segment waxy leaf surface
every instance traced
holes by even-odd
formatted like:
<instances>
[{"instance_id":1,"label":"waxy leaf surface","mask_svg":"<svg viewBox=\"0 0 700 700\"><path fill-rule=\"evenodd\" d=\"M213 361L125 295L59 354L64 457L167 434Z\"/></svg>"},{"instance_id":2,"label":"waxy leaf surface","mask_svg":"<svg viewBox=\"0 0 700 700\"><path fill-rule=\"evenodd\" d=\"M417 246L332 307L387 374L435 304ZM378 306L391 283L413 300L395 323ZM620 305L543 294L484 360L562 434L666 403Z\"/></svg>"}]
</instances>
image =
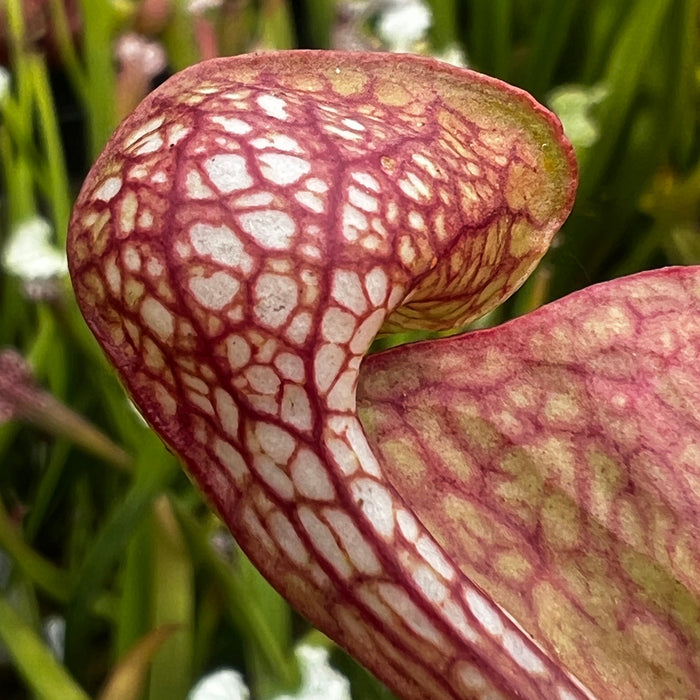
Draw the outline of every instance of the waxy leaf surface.
<instances>
[{"instance_id":1,"label":"waxy leaf surface","mask_svg":"<svg viewBox=\"0 0 700 700\"><path fill-rule=\"evenodd\" d=\"M524 93L484 76L418 57L324 52L284 52L213 60L181 72L150 95L117 131L85 181L74 211L69 235L69 263L76 294L87 322L148 421L185 462L188 470L256 565L299 610L407 700L542 698L581 700L591 696L554 652L539 645L471 579L449 549L430 534L408 498L397 491L366 437L355 410L359 367L376 333L408 328L448 329L485 313L517 289L541 257L572 206L576 180L574 158L557 119Z\"/></svg>"},{"instance_id":2,"label":"waxy leaf surface","mask_svg":"<svg viewBox=\"0 0 700 700\"><path fill-rule=\"evenodd\" d=\"M500 327L440 341L416 344L366 358L360 376L357 405L371 445L381 460L389 480L452 559L547 650L601 698L698 698L700 681L700 267L652 271L586 289Z\"/></svg>"}]
</instances>

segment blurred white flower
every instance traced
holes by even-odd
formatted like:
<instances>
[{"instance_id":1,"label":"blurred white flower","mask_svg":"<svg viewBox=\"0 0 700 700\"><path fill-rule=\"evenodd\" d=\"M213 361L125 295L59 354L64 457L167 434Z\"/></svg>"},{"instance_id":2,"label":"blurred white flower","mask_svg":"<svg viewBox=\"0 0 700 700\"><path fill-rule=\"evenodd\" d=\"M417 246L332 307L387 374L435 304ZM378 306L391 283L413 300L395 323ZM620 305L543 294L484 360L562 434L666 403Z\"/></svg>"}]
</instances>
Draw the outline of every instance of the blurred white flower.
<instances>
[{"instance_id":1,"label":"blurred white flower","mask_svg":"<svg viewBox=\"0 0 700 700\"><path fill-rule=\"evenodd\" d=\"M223 0L189 0L187 3L187 10L192 14L203 14L207 11L217 9L223 5Z\"/></svg>"},{"instance_id":2,"label":"blurred white flower","mask_svg":"<svg viewBox=\"0 0 700 700\"><path fill-rule=\"evenodd\" d=\"M301 643L295 650L301 673L301 685L297 693L274 696L273 700L352 700L349 680L330 666L328 649ZM249 700L250 694L240 673L231 669L221 669L202 678L190 692L186 700Z\"/></svg>"},{"instance_id":3,"label":"blurred white flower","mask_svg":"<svg viewBox=\"0 0 700 700\"><path fill-rule=\"evenodd\" d=\"M132 67L151 79L167 68L167 56L164 48L159 42L150 40L134 32L122 34L117 41L115 51L117 57L123 70Z\"/></svg>"},{"instance_id":4,"label":"blurred white flower","mask_svg":"<svg viewBox=\"0 0 700 700\"><path fill-rule=\"evenodd\" d=\"M228 562L233 562L234 557L237 547L236 542L228 529L222 525L214 530L209 537L209 543L213 550L223 559Z\"/></svg>"},{"instance_id":5,"label":"blurred white flower","mask_svg":"<svg viewBox=\"0 0 700 700\"><path fill-rule=\"evenodd\" d=\"M34 217L17 225L11 232L3 253L2 263L8 272L19 277L26 283L44 281L67 274L68 269L65 252L59 249L50 242L52 231L50 224L44 219L40 217Z\"/></svg>"},{"instance_id":6,"label":"blurred white flower","mask_svg":"<svg viewBox=\"0 0 700 700\"><path fill-rule=\"evenodd\" d=\"M593 145L599 138L599 124L595 117L595 107L606 98L608 91L605 85L599 84L593 86L573 85L565 85L558 88L550 94L547 101L550 107L557 115L561 121L566 135L576 149L587 148Z\"/></svg>"},{"instance_id":7,"label":"blurred white flower","mask_svg":"<svg viewBox=\"0 0 700 700\"><path fill-rule=\"evenodd\" d=\"M47 644L53 655L57 660L62 662L64 658L65 644L65 633L66 625L65 618L58 615L50 615L43 620L43 636Z\"/></svg>"},{"instance_id":8,"label":"blurred white flower","mask_svg":"<svg viewBox=\"0 0 700 700\"><path fill-rule=\"evenodd\" d=\"M378 18L377 31L378 35L391 51L400 52L411 52L419 42L424 40L432 22L432 16L429 8L423 0L391 0Z\"/></svg>"},{"instance_id":9,"label":"blurred white flower","mask_svg":"<svg viewBox=\"0 0 700 700\"><path fill-rule=\"evenodd\" d=\"M189 693L187 700L249 700L250 694L241 674L231 669L221 669L202 678Z\"/></svg>"},{"instance_id":10,"label":"blurred white flower","mask_svg":"<svg viewBox=\"0 0 700 700\"><path fill-rule=\"evenodd\" d=\"M0 103L6 98L9 93L10 89L11 81L11 76L8 70L2 66L0 66Z\"/></svg>"},{"instance_id":11,"label":"blurred white flower","mask_svg":"<svg viewBox=\"0 0 700 700\"><path fill-rule=\"evenodd\" d=\"M468 62L465 53L459 45L453 43L445 47L441 52L432 54L434 57L447 63L460 67L468 68Z\"/></svg>"},{"instance_id":12,"label":"blurred white flower","mask_svg":"<svg viewBox=\"0 0 700 700\"><path fill-rule=\"evenodd\" d=\"M300 667L302 683L297 694L278 696L273 700L351 700L349 680L330 666L328 650L322 647L300 644L295 651Z\"/></svg>"},{"instance_id":13,"label":"blurred white flower","mask_svg":"<svg viewBox=\"0 0 700 700\"><path fill-rule=\"evenodd\" d=\"M152 87L151 83L167 66L167 57L164 47L159 43L134 32L128 32L119 37L115 46L115 54L118 60L119 68L115 89L116 115L120 121L132 112Z\"/></svg>"},{"instance_id":14,"label":"blurred white flower","mask_svg":"<svg viewBox=\"0 0 700 700\"><path fill-rule=\"evenodd\" d=\"M377 50L382 47L376 36L369 32L367 25L368 20L378 8L377 0L339 0L335 8L335 21L333 25L331 39L331 48L336 50L357 51Z\"/></svg>"}]
</instances>

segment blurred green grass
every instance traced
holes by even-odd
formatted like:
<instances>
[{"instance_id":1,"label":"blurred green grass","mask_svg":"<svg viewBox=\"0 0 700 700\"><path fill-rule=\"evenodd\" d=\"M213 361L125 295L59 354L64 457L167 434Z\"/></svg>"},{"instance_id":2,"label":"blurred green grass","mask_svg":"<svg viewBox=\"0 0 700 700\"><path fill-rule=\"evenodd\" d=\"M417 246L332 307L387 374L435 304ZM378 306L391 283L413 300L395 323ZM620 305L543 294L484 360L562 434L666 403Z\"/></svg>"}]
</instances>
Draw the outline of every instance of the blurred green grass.
<instances>
[{"instance_id":1,"label":"blurred green grass","mask_svg":"<svg viewBox=\"0 0 700 700\"><path fill-rule=\"evenodd\" d=\"M56 417L18 415L0 424L0 690L3 698L183 698L201 675L222 665L243 670L254 697L264 699L294 688L300 676L292 651L301 638L327 644L270 589L228 538L167 451L134 412L79 317L66 276L28 281L0 266L0 346L16 347L29 362L37 383L64 406L98 426L104 445L62 413ZM700 169L698 127L700 2L696 0L465 0L432 0L433 26L417 50L440 52L456 47L463 51L472 67L525 88L558 110L577 145L582 180L575 209L549 254L523 289L485 321L495 324L589 284L652 267L700 263ZM328 47L338 28L333 0L254 0L220 3L193 15L185 1L166 2L167 15L148 15L159 3L47 0L44 17L51 36L42 36L20 0L0 0L0 57L9 72L10 88L0 99L0 250L19 226L39 216L50 223L54 245L63 249L71 203L90 164L143 85L126 81L110 47L135 31L160 50L170 71L215 53L230 54L263 48ZM356 700L391 698L390 694L346 656L334 649L333 661L350 679ZM52 655L45 640L49 620L66 622L62 660ZM370 14L363 25L349 28L370 47L383 46L371 32L377 18ZM156 65L143 84L164 77Z\"/></svg>"}]
</instances>

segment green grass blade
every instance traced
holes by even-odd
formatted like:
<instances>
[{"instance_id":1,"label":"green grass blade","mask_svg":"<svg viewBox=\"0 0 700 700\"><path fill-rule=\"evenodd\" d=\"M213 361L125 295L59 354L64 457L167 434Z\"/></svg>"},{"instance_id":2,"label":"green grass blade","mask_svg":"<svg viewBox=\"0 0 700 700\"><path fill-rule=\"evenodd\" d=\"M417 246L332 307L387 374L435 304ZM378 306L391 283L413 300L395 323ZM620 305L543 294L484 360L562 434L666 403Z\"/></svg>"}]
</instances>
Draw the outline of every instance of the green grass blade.
<instances>
[{"instance_id":1,"label":"green grass blade","mask_svg":"<svg viewBox=\"0 0 700 700\"><path fill-rule=\"evenodd\" d=\"M114 646L116 659L121 657L150 629L151 613L153 565L153 536L150 519L145 519L137 529L129 541L123 566L120 572L119 583L121 591L116 627Z\"/></svg>"},{"instance_id":2,"label":"green grass blade","mask_svg":"<svg viewBox=\"0 0 700 700\"><path fill-rule=\"evenodd\" d=\"M114 36L116 20L116 5L109 0L81 0L83 23L83 32L82 51L86 58L84 66L88 97L84 104L88 115L88 151L91 159L95 159L110 136L116 125L115 108L115 75L114 58L110 49Z\"/></svg>"},{"instance_id":3,"label":"green grass blade","mask_svg":"<svg viewBox=\"0 0 700 700\"><path fill-rule=\"evenodd\" d=\"M610 52L620 28L624 23L625 17L629 14L630 8L637 0L625 0L621 2L609 2L609 0L593 0L586 5L586 10L581 17L585 25L585 37L586 44L581 71L581 81L588 84L598 81L604 71Z\"/></svg>"},{"instance_id":4,"label":"green grass blade","mask_svg":"<svg viewBox=\"0 0 700 700\"><path fill-rule=\"evenodd\" d=\"M154 569L152 583L154 625L158 627L167 624L175 625L176 629L153 661L150 677L149 696L152 700L160 700L164 698L184 698L193 684L192 665L194 650L194 573L191 559L182 534L180 526L174 515L170 501L163 495L158 498L153 507Z\"/></svg>"},{"instance_id":5,"label":"green grass blade","mask_svg":"<svg viewBox=\"0 0 700 700\"><path fill-rule=\"evenodd\" d=\"M295 33L289 6L285 0L266 0L262 5L259 16L259 28L260 42L263 47L279 49L290 49L295 47L296 42Z\"/></svg>"},{"instance_id":6,"label":"green grass blade","mask_svg":"<svg viewBox=\"0 0 700 700\"><path fill-rule=\"evenodd\" d=\"M195 29L197 20L190 11L186 0L176 0L172 5L172 17L165 29L162 39L165 46L172 69L178 71L203 59L198 44Z\"/></svg>"},{"instance_id":7,"label":"green grass blade","mask_svg":"<svg viewBox=\"0 0 700 700\"><path fill-rule=\"evenodd\" d=\"M44 159L42 166L47 175L49 187L49 202L58 242L61 248L65 247L72 198L69 192L67 171L57 118L55 113L46 65L43 59L34 55L30 65L33 82L37 119L37 130L43 147Z\"/></svg>"},{"instance_id":8,"label":"green grass blade","mask_svg":"<svg viewBox=\"0 0 700 700\"><path fill-rule=\"evenodd\" d=\"M0 595L0 637L25 683L37 697L43 700L89 700L88 696L57 661L37 634L13 609L4 597Z\"/></svg>"},{"instance_id":9,"label":"green grass blade","mask_svg":"<svg viewBox=\"0 0 700 700\"><path fill-rule=\"evenodd\" d=\"M330 44L331 32L335 19L337 0L303 0L295 13L296 17L296 32L299 38L299 42L302 48L328 48Z\"/></svg>"},{"instance_id":10,"label":"green grass blade","mask_svg":"<svg viewBox=\"0 0 700 700\"><path fill-rule=\"evenodd\" d=\"M56 601L65 602L69 599L70 592L69 581L67 574L44 558L24 541L19 532L12 524L9 515L0 499L0 546L14 561L23 574L39 588Z\"/></svg>"},{"instance_id":11,"label":"green grass blade","mask_svg":"<svg viewBox=\"0 0 700 700\"><path fill-rule=\"evenodd\" d=\"M477 69L488 74L507 80L511 69L512 45L513 5L511 0L473 0L470 4L470 23L468 29L468 36L467 53Z\"/></svg>"},{"instance_id":12,"label":"green grass blade","mask_svg":"<svg viewBox=\"0 0 700 700\"><path fill-rule=\"evenodd\" d=\"M580 156L581 180L578 195L579 200L586 200L603 177L617 146L644 75L645 69L655 46L672 0L639 0L628 16L610 56L603 81L608 91L608 95L601 105L599 112L601 136L595 147Z\"/></svg>"},{"instance_id":13,"label":"green grass blade","mask_svg":"<svg viewBox=\"0 0 700 700\"><path fill-rule=\"evenodd\" d=\"M158 659L163 645L168 642L177 629L176 625L165 625L152 630L136 643L120 660L98 697L98 700L139 700L143 694L143 689L147 680L149 667L154 659ZM172 695L160 695L159 698L184 698L185 694L174 694ZM176 673L179 665L178 660L173 668Z\"/></svg>"},{"instance_id":14,"label":"green grass blade","mask_svg":"<svg viewBox=\"0 0 700 700\"><path fill-rule=\"evenodd\" d=\"M244 578L212 550L204 530L184 505L176 501L175 506L176 513L193 554L200 562L212 582L219 588L225 601L226 610L233 624L238 628L243 639L256 645L266 665L268 672L277 686L286 688L295 687L299 679L297 670L288 640L280 639L268 612L255 595L255 591L248 588Z\"/></svg>"},{"instance_id":15,"label":"green grass blade","mask_svg":"<svg viewBox=\"0 0 700 700\"><path fill-rule=\"evenodd\" d=\"M671 137L671 151L675 162L682 168L688 168L692 162L698 115L697 107L698 99L698 76L696 72L700 58L700 43L697 26L700 16L700 0L679 0L673 6L671 13L670 50L672 62L668 75L673 77L668 80L669 98L667 112L673 125L669 130Z\"/></svg>"},{"instance_id":16,"label":"green grass blade","mask_svg":"<svg viewBox=\"0 0 700 700\"><path fill-rule=\"evenodd\" d=\"M124 498L107 518L99 532L90 538L90 544L82 563L72 592L71 603L66 616L66 657L70 666L77 664L88 643L89 613L91 605L122 555L128 541L138 526L148 514L152 503L177 472L174 458L167 455L156 437L144 430L142 448L137 458L137 477Z\"/></svg>"},{"instance_id":17,"label":"green grass blade","mask_svg":"<svg viewBox=\"0 0 700 700\"><path fill-rule=\"evenodd\" d=\"M522 86L537 97L543 96L552 83L552 79L558 62L564 50L571 27L580 5L579 0L569 0L563 3L559 0L543 0L538 11L534 32L530 40L531 46Z\"/></svg>"},{"instance_id":18,"label":"green grass blade","mask_svg":"<svg viewBox=\"0 0 700 700\"><path fill-rule=\"evenodd\" d=\"M457 4L455 0L429 0L429 4L432 12L433 22L430 32L434 48L438 51L444 50L448 46L456 41Z\"/></svg>"}]
</instances>

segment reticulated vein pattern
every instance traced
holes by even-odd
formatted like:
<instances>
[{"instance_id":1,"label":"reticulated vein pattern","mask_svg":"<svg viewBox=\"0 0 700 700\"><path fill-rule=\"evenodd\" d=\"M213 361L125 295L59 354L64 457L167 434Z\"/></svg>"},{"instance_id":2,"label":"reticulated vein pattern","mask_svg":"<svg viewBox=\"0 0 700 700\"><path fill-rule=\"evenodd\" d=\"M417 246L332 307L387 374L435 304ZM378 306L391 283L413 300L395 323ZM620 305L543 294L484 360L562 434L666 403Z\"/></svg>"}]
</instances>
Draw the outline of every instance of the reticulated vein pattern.
<instances>
[{"instance_id":1,"label":"reticulated vein pattern","mask_svg":"<svg viewBox=\"0 0 700 700\"><path fill-rule=\"evenodd\" d=\"M577 700L591 696L453 562L388 480L356 414L355 393L361 362L376 334L401 329L451 329L492 309L520 285L545 251L571 206L575 177L572 155L556 121L524 94L485 77L418 58L307 52L295 52L220 59L187 69L153 93L119 129L89 175L75 209L70 234L70 270L84 316L146 417L186 465L256 565L300 611L407 698L500 700L509 697Z\"/></svg>"}]
</instances>

